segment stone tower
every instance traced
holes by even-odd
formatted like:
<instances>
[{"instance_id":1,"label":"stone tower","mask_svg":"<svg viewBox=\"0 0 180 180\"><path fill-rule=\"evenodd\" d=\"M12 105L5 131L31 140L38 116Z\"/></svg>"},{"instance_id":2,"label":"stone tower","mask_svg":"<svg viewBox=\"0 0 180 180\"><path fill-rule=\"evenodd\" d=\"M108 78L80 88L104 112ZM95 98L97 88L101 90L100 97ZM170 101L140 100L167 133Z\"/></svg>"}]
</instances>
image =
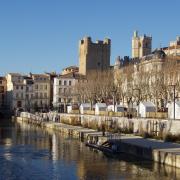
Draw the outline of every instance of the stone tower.
<instances>
[{"instance_id":1,"label":"stone tower","mask_svg":"<svg viewBox=\"0 0 180 180\"><path fill-rule=\"evenodd\" d=\"M90 37L86 37L79 41L79 73L85 75L86 75L88 70L105 70L109 68L110 66L110 54L111 44L111 40L106 38L104 41L99 41L99 40L94 43L92 42Z\"/></svg>"},{"instance_id":2,"label":"stone tower","mask_svg":"<svg viewBox=\"0 0 180 180\"><path fill-rule=\"evenodd\" d=\"M151 54L152 48L152 37L149 37L145 35L143 36L138 36L138 32L136 31L135 31L133 36L132 39L132 58L140 58L149 54Z\"/></svg>"}]
</instances>

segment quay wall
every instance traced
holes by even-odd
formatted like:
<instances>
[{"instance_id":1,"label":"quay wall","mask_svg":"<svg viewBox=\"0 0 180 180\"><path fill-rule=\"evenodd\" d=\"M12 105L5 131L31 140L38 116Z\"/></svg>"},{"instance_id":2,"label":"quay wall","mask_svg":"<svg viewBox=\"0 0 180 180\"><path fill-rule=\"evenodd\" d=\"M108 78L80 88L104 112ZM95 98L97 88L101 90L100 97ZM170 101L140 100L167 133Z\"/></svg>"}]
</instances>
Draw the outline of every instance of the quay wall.
<instances>
[{"instance_id":1,"label":"quay wall","mask_svg":"<svg viewBox=\"0 0 180 180\"><path fill-rule=\"evenodd\" d=\"M119 141L115 141L118 145L120 147L121 151L139 158L142 158L154 161L163 164L169 165L173 167L177 167L180 168L180 148L176 149L157 149L159 148L154 149L150 147L145 147L142 145L137 145L125 142L122 140ZM87 130L92 132L92 129L83 128L82 126L78 126L66 125L59 122L52 122L44 121L43 122L41 118L30 114L26 114L26 118L22 113L21 117L17 117L14 119L18 122L24 122L33 124L44 128L57 130L60 132L65 133L69 135L73 135L75 137L80 137L83 132L87 132ZM98 121L106 122L105 121L109 122L109 120L114 120L118 122L117 125L124 127L125 126L129 127L131 123L136 121L132 119L121 118L120 120L116 118L107 120L107 117L90 116L60 114L61 115L57 114L54 116L58 116L61 117L57 120L61 121L61 119L66 120L70 123L72 123L72 122L76 124L81 123L83 126L83 123L89 123L92 121L96 121L96 122L99 126L103 125ZM92 117L97 117L95 118Z\"/></svg>"},{"instance_id":2,"label":"quay wall","mask_svg":"<svg viewBox=\"0 0 180 180\"><path fill-rule=\"evenodd\" d=\"M71 125L80 126L97 130L102 130L103 125L105 129L105 130L111 132L118 132L140 134L147 133L157 135L162 134L160 135L165 135L169 133L173 134L174 135L179 135L180 133L180 120L159 119L147 118L135 118L129 119L126 117L115 117L107 116L89 115L73 114L61 113L57 113L51 112L53 113L41 113L40 115L43 122L43 120L47 121L47 119L55 122L59 122ZM36 118L37 118L36 115L30 115L29 113L23 112L22 114L21 112L21 117L27 117L31 119Z\"/></svg>"},{"instance_id":3,"label":"quay wall","mask_svg":"<svg viewBox=\"0 0 180 180\"><path fill-rule=\"evenodd\" d=\"M74 125L82 125L83 127L87 127L95 129L101 129L103 125L106 127L106 130L115 130L126 131L130 133L142 133L148 132L146 133L153 134L151 133L158 135L158 133L166 134L169 133L176 135L180 134L180 121L178 120L159 119L147 118L135 118L129 119L126 117L115 117L105 116L89 115L69 114L59 114L61 122Z\"/></svg>"}]
</instances>

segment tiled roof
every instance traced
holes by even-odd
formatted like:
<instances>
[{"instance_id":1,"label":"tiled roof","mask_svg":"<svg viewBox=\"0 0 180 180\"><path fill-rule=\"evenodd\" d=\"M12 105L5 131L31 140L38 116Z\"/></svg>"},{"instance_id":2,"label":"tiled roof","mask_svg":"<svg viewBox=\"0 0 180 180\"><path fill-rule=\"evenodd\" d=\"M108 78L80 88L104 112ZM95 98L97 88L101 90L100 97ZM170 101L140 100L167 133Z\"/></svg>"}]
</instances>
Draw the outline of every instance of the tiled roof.
<instances>
[{"instance_id":1,"label":"tiled roof","mask_svg":"<svg viewBox=\"0 0 180 180\"><path fill-rule=\"evenodd\" d=\"M8 73L8 74L17 76L21 76L21 74L19 73Z\"/></svg>"},{"instance_id":2,"label":"tiled roof","mask_svg":"<svg viewBox=\"0 0 180 180\"><path fill-rule=\"evenodd\" d=\"M64 67L64 71L66 69L79 69L79 67L75 66L70 66L65 68Z\"/></svg>"},{"instance_id":3,"label":"tiled roof","mask_svg":"<svg viewBox=\"0 0 180 180\"><path fill-rule=\"evenodd\" d=\"M0 80L6 80L6 78L2 76L0 76Z\"/></svg>"},{"instance_id":4,"label":"tiled roof","mask_svg":"<svg viewBox=\"0 0 180 180\"><path fill-rule=\"evenodd\" d=\"M67 74L61 75L59 75L59 77L66 78L70 78L81 79L85 79L86 76L80 74L78 73L74 73L72 72Z\"/></svg>"}]
</instances>

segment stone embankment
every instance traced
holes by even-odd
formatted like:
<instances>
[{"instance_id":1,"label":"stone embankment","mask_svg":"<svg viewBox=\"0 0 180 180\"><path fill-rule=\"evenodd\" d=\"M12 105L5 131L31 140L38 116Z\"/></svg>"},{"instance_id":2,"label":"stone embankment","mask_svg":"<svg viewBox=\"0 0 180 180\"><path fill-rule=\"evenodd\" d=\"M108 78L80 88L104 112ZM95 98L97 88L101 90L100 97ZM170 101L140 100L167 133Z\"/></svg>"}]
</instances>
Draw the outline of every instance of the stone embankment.
<instances>
[{"instance_id":1,"label":"stone embankment","mask_svg":"<svg viewBox=\"0 0 180 180\"><path fill-rule=\"evenodd\" d=\"M104 116L92 115L72 114L58 114L62 122L69 124L79 125L95 129L100 128L104 125L106 126L106 129L111 130L130 131L134 133L146 133L158 135L160 133L165 135L166 134L170 133L175 135L179 135L180 133L180 120L161 119L145 118L135 118L129 119L126 117L122 117Z\"/></svg>"},{"instance_id":2,"label":"stone embankment","mask_svg":"<svg viewBox=\"0 0 180 180\"><path fill-rule=\"evenodd\" d=\"M21 113L21 116L16 118L17 122L23 122L30 123L46 128L54 129L72 136L83 139L87 139L88 136L98 137L98 141L102 143L106 141L112 141L119 147L121 152L124 152L133 155L137 157L155 161L159 163L166 164L171 166L180 168L180 144L170 143L165 142L157 140L149 139L145 139L141 137L132 135L122 135L117 138L117 135L113 134L106 133L106 136L102 136L102 132L98 132L96 129L85 128L79 125L89 126L92 125L94 126L94 121L96 121L99 128L103 124L101 121L108 123L111 120L106 117L90 116L85 117L85 115L81 116L80 115L54 114L47 114L34 115L27 113ZM123 124L125 128L130 124L135 122L134 119L130 119L128 123L127 120L120 122L127 122ZM112 121L113 121L117 118L113 118ZM112 123L107 125L112 126ZM63 124L67 122L69 124ZM93 125L92 123L93 120Z\"/></svg>"}]
</instances>

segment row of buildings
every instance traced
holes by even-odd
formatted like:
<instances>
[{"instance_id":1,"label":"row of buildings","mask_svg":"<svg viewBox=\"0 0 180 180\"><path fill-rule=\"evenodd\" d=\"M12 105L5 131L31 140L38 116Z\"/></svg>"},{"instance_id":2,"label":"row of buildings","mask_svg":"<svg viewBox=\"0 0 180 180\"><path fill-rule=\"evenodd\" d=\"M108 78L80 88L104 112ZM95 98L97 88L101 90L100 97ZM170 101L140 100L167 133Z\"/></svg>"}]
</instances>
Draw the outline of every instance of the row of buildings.
<instances>
[{"instance_id":1,"label":"row of buildings","mask_svg":"<svg viewBox=\"0 0 180 180\"><path fill-rule=\"evenodd\" d=\"M147 73L152 69L157 68L161 69L165 57L170 56L177 57L177 61L180 56L180 39L178 36L176 41L170 42L170 46L152 51L152 37L144 35L143 36L139 36L137 31L135 31L132 38L132 59L127 56L123 58L118 57L114 66L110 66L111 44L111 40L107 38L101 41L92 42L90 37L83 38L79 43L79 67L71 66L66 68L59 74L54 73L34 74L23 75L18 73L9 73L4 77L0 77L0 110L2 111L5 109L12 111L18 108L21 108L28 111L41 109L42 110L48 110L53 107L61 107L62 110L66 110L64 105L71 103L78 103L80 94L73 89L79 83L87 83L87 74L92 70L102 71L107 70L112 70L114 73L114 81L118 82L119 77L121 80L125 75L124 71L129 65L133 65L133 82L135 86L140 79L138 73L145 69ZM124 86L124 93L128 92L128 86L129 86L127 78L120 86Z\"/></svg>"}]
</instances>

